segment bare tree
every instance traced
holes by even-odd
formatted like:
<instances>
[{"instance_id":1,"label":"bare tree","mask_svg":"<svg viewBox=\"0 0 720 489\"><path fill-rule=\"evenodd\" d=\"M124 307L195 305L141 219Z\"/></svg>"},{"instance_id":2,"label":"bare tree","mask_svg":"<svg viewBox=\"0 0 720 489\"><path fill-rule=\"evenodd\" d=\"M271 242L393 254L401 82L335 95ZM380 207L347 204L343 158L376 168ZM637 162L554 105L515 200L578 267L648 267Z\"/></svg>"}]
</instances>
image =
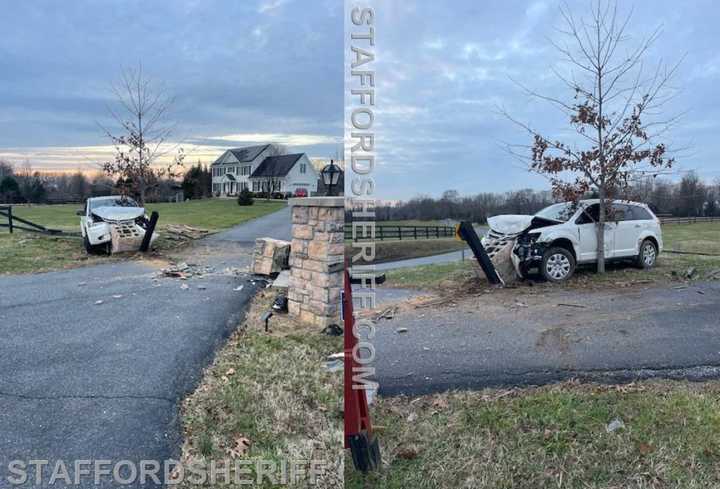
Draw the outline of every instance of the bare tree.
<instances>
[{"instance_id":1,"label":"bare tree","mask_svg":"<svg viewBox=\"0 0 720 489\"><path fill-rule=\"evenodd\" d=\"M122 192L132 192L143 204L149 190L158 186L163 178L173 178L181 174L185 152L179 147L168 149L172 128L166 120L174 100L166 94L164 90L154 85L144 74L141 65L136 70L124 68L119 82L111 88L119 105L118 110L108 109L112 117L120 127L120 132L114 133L105 127L101 127L115 148L114 160L102 164L103 171L109 176L118 178L125 182ZM171 161L163 166L159 164L159 160L174 151Z\"/></svg>"},{"instance_id":2,"label":"bare tree","mask_svg":"<svg viewBox=\"0 0 720 489\"><path fill-rule=\"evenodd\" d=\"M576 202L591 190L596 192L600 200L600 210L597 224L598 272L605 272L604 231L610 208L609 200L623 193L633 180L648 175L657 176L672 167L675 158L669 157L666 144L657 140L665 136L678 117L662 118L659 110L673 96L675 89L669 85L680 64L668 66L660 62L654 70L647 72L643 61L650 47L660 36L659 29L633 47L626 46L630 38L628 32L632 13L620 19L617 1L599 2L591 6L589 19L577 19L566 5L559 8L565 27L559 31L565 41L550 41L571 68L565 72L553 70L558 79L574 96L568 101L539 93L521 85L529 95L550 103L564 113L577 134L571 141L552 140L503 111L508 118L530 133L533 139L529 156L519 154L514 146L508 147L511 152L528 160L530 170L549 177L555 198Z\"/></svg>"}]
</instances>

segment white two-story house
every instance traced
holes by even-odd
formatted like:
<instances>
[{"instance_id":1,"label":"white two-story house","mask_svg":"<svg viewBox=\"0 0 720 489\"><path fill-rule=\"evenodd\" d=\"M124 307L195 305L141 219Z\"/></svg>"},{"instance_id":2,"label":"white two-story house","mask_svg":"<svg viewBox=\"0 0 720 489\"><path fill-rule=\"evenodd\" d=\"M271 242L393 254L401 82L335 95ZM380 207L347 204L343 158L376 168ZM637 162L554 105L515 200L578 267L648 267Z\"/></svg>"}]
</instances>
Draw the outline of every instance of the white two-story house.
<instances>
[{"instance_id":1,"label":"white two-story house","mask_svg":"<svg viewBox=\"0 0 720 489\"><path fill-rule=\"evenodd\" d=\"M317 192L317 188L319 175L305 153L282 155L277 155L277 148L271 144L231 149L222 154L211 166L213 195L221 197L229 197L236 196L241 190L245 188L257 193L270 191L274 192L294 194L297 189L303 188L307 191L307 195Z\"/></svg>"}]
</instances>

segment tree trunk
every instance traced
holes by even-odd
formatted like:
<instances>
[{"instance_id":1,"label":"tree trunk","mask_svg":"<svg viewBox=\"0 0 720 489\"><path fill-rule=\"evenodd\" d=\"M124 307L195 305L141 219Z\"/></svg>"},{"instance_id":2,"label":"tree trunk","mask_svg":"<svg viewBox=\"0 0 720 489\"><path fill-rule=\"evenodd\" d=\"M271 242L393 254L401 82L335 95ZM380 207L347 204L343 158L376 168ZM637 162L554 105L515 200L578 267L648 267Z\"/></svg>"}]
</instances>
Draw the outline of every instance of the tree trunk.
<instances>
[{"instance_id":1,"label":"tree trunk","mask_svg":"<svg viewBox=\"0 0 720 489\"><path fill-rule=\"evenodd\" d=\"M600 200L599 207L599 217L597 225L597 273L601 274L605 274L605 236L604 236L606 216L605 201L605 197L606 193L604 188L599 188L599 196Z\"/></svg>"}]
</instances>

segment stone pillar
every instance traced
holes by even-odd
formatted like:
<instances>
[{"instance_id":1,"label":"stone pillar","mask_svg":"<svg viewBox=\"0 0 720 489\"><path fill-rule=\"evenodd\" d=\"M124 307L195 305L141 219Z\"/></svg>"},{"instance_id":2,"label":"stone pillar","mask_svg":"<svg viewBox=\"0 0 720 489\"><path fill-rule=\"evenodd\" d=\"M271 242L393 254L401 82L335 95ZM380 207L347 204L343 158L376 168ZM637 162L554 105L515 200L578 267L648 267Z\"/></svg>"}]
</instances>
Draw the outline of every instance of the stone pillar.
<instances>
[{"instance_id":1,"label":"stone pillar","mask_svg":"<svg viewBox=\"0 0 720 489\"><path fill-rule=\"evenodd\" d=\"M309 197L290 199L288 204L292 206L292 239L289 263L291 268L288 292L288 305L289 315L299 319L303 322L321 327L340 322L340 293L343 281L344 251L344 197Z\"/></svg>"}]
</instances>

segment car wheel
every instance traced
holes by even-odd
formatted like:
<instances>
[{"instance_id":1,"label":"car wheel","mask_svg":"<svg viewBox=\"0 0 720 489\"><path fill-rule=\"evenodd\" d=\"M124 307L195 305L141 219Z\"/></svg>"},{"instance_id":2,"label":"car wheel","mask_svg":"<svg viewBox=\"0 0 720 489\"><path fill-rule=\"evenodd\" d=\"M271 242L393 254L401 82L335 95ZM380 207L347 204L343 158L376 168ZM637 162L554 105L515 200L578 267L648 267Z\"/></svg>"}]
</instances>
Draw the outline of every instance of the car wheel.
<instances>
[{"instance_id":1,"label":"car wheel","mask_svg":"<svg viewBox=\"0 0 720 489\"><path fill-rule=\"evenodd\" d=\"M83 239L83 241L85 249L88 254L94 254L96 250L95 249L93 245L91 245L88 237L86 233Z\"/></svg>"},{"instance_id":2,"label":"car wheel","mask_svg":"<svg viewBox=\"0 0 720 489\"><path fill-rule=\"evenodd\" d=\"M640 248L640 252L637 258L637 267L645 269L649 269L655 266L658 254L656 245L650 240L646 239L641 243Z\"/></svg>"},{"instance_id":3,"label":"car wheel","mask_svg":"<svg viewBox=\"0 0 720 489\"><path fill-rule=\"evenodd\" d=\"M561 282L567 280L573 275L576 265L575 259L570 251L561 247L552 247L545 251L541 264L541 272L544 278L551 282Z\"/></svg>"}]
</instances>

